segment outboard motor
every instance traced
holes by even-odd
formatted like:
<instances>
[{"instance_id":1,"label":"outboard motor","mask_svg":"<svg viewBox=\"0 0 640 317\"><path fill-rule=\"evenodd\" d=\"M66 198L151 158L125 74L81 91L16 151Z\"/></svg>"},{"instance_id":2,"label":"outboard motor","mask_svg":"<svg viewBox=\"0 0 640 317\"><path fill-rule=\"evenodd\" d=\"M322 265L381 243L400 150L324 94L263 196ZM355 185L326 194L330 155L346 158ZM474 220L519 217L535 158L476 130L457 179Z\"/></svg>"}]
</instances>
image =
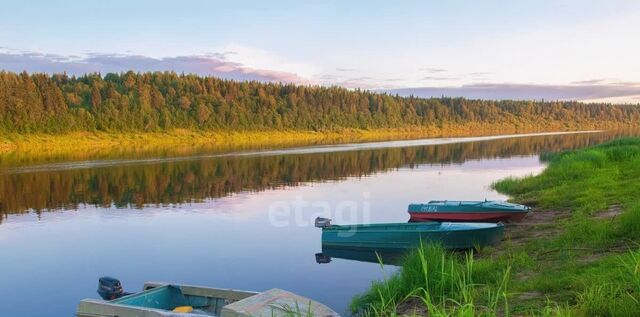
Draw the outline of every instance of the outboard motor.
<instances>
[{"instance_id":1,"label":"outboard motor","mask_svg":"<svg viewBox=\"0 0 640 317\"><path fill-rule=\"evenodd\" d=\"M331 226L331 219L319 217L318 216L315 220L315 227L320 228L330 228Z\"/></svg>"},{"instance_id":2,"label":"outboard motor","mask_svg":"<svg viewBox=\"0 0 640 317\"><path fill-rule=\"evenodd\" d=\"M317 253L315 254L316 262L319 264L326 264L331 262L332 258L322 253Z\"/></svg>"},{"instance_id":3,"label":"outboard motor","mask_svg":"<svg viewBox=\"0 0 640 317\"><path fill-rule=\"evenodd\" d=\"M111 277L106 276L99 278L99 285L97 291L101 298L105 300L111 300L119 298L126 295L128 295L131 293L125 293L119 280Z\"/></svg>"}]
</instances>

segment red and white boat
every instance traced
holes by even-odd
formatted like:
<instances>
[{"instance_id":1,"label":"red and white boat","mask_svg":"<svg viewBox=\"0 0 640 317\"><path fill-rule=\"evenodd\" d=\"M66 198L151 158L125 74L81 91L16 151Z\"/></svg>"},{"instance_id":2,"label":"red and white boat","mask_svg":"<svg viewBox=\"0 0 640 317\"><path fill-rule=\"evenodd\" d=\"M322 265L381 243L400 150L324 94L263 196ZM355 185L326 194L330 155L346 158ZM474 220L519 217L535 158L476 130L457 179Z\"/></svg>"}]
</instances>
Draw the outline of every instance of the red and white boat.
<instances>
[{"instance_id":1,"label":"red and white boat","mask_svg":"<svg viewBox=\"0 0 640 317\"><path fill-rule=\"evenodd\" d=\"M408 211L411 216L411 221L428 221L469 222L515 222L520 221L530 212L531 208L527 206L500 201L432 201L422 204L409 204Z\"/></svg>"}]
</instances>

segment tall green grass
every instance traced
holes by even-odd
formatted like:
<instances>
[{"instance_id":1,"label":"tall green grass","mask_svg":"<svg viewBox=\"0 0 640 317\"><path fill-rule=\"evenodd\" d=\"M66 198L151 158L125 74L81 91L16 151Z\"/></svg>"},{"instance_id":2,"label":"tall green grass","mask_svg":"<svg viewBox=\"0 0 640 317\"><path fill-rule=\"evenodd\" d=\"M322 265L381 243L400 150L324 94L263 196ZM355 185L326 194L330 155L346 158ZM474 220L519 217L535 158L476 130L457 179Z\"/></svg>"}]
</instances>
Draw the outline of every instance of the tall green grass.
<instances>
[{"instance_id":1,"label":"tall green grass","mask_svg":"<svg viewBox=\"0 0 640 317\"><path fill-rule=\"evenodd\" d=\"M635 251L630 251L623 255L617 257L618 266L610 269L618 271L609 281L603 281L590 286L577 295L577 310L579 314L586 316L616 316L625 317L640 316L640 250Z\"/></svg>"},{"instance_id":2,"label":"tall green grass","mask_svg":"<svg viewBox=\"0 0 640 317\"><path fill-rule=\"evenodd\" d=\"M398 312L398 305L404 302L412 301L428 311L430 316L495 316L499 310L508 311L507 288L510 277L510 269L507 265L498 275L494 274L501 263L493 264L491 270L487 269L487 262L481 265L484 269L476 270L475 266L478 261L474 260L473 252L458 254L447 251L437 244L429 244L421 247L407 256L400 270L382 281L374 282L368 293L355 297L351 307L354 314L365 316L395 316Z\"/></svg>"},{"instance_id":3,"label":"tall green grass","mask_svg":"<svg viewBox=\"0 0 640 317\"><path fill-rule=\"evenodd\" d=\"M315 317L314 313L312 309L312 303L309 301L303 308L297 301L293 307L286 305L282 307L272 307L271 317L283 316L284 317ZM262 317L260 316L254 316L257 317Z\"/></svg>"},{"instance_id":4,"label":"tall green grass","mask_svg":"<svg viewBox=\"0 0 640 317\"><path fill-rule=\"evenodd\" d=\"M620 217L620 235L624 237L636 239L636 240L640 238L640 203L636 203L628 208Z\"/></svg>"}]
</instances>

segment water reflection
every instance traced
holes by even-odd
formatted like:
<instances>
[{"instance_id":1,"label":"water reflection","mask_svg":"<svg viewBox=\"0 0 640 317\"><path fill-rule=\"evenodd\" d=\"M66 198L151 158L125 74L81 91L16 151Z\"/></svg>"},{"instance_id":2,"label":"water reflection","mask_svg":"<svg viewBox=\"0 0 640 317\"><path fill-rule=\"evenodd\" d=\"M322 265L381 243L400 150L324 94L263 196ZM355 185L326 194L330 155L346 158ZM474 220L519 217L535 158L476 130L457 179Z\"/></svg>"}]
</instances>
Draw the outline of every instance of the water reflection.
<instances>
[{"instance_id":1,"label":"water reflection","mask_svg":"<svg viewBox=\"0 0 640 317\"><path fill-rule=\"evenodd\" d=\"M245 191L259 191L298 185L302 183L345 179L353 176L360 177L406 166L411 168L421 164L437 164L460 163L473 159L524 156L550 151L556 151L584 147L633 132L615 132L555 135L504 139L476 142L384 148L369 148L342 152L311 151L269 155L227 155L202 157L178 160L150 160L144 164L117 164L91 168L86 167L25 170L5 168L0 175L0 212L4 215L33 211L38 212L65 209L76 209L83 205L103 207L125 207L142 208L148 205L163 206L203 201Z\"/></svg>"},{"instance_id":2,"label":"water reflection","mask_svg":"<svg viewBox=\"0 0 640 317\"><path fill-rule=\"evenodd\" d=\"M382 251L374 249L366 250L357 250L345 248L328 247L324 246L322 248L322 252L315 254L316 263L321 264L328 264L335 258L362 262L377 263L377 264L381 263L387 265L399 265L402 259L406 254L403 252L396 252Z\"/></svg>"}]
</instances>

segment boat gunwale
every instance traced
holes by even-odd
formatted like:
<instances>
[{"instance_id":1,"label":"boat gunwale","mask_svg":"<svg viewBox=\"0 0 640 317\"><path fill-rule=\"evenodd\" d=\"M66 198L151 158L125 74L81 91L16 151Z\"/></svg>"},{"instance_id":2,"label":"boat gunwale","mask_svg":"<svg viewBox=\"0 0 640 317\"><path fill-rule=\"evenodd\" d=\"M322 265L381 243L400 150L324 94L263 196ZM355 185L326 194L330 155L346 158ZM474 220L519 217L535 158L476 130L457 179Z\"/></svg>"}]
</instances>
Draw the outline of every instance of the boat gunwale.
<instances>
[{"instance_id":1,"label":"boat gunwale","mask_svg":"<svg viewBox=\"0 0 640 317\"><path fill-rule=\"evenodd\" d=\"M479 201L437 200L433 200L426 203L410 203L408 206L408 212L486 212L527 212L531 210L531 207L525 205L496 200L488 201ZM460 210L437 210L433 211L423 210L411 211L412 206L419 208L426 206L434 207L438 209L443 208L445 209L459 207L475 207L484 208L481 210L470 211Z\"/></svg>"},{"instance_id":2,"label":"boat gunwale","mask_svg":"<svg viewBox=\"0 0 640 317\"><path fill-rule=\"evenodd\" d=\"M348 231L352 230L356 231L377 232L385 232L387 233L392 231L399 232L437 233L460 232L471 232L504 228L504 224L500 223L456 222L417 222L415 223L405 223L383 224L365 224L343 225L333 225L330 227L322 228L322 232L329 232ZM424 225L429 226L435 226L432 229L428 228L423 229L417 228ZM443 224L449 224L455 228L442 227ZM396 228L389 228L387 227L400 226ZM437 226L433 225L435 224L440 224ZM470 226L465 226L466 223Z\"/></svg>"},{"instance_id":3,"label":"boat gunwale","mask_svg":"<svg viewBox=\"0 0 640 317\"><path fill-rule=\"evenodd\" d=\"M466 211L458 210L449 210L427 211L416 211L408 210L408 213L416 213L423 214L427 213L430 214L447 213L470 214L474 214L497 213L505 213L512 214L523 213L527 213L532 212L528 209L522 210L500 209L489 209L485 210Z\"/></svg>"}]
</instances>

